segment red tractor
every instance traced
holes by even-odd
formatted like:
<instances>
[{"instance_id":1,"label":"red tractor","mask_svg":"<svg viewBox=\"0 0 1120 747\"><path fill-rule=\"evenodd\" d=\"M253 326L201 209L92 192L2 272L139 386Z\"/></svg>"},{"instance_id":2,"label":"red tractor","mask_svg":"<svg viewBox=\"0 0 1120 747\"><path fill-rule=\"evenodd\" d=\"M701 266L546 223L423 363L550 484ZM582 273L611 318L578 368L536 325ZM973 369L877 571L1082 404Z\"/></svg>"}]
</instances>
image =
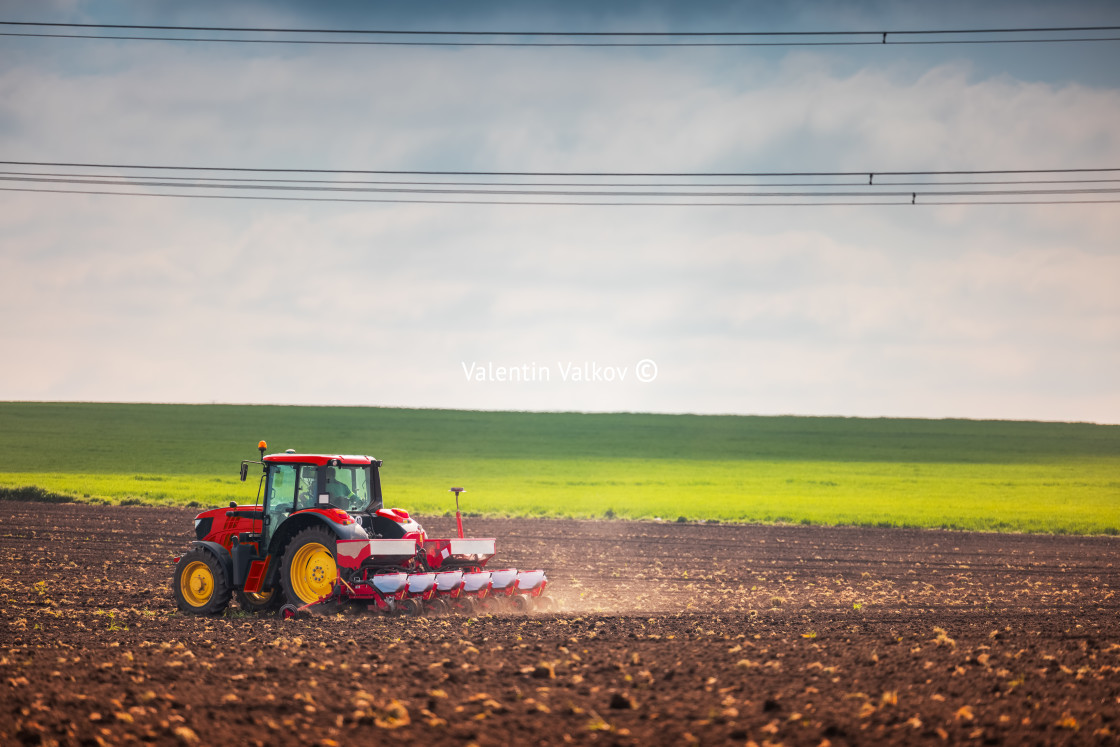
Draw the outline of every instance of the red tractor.
<instances>
[{"instance_id":1,"label":"red tractor","mask_svg":"<svg viewBox=\"0 0 1120 747\"><path fill-rule=\"evenodd\" d=\"M464 539L458 507L460 488L455 488L458 538L429 539L422 526L401 509L384 507L379 472L382 462L368 456L283 453L266 455L267 443L260 441L261 461L242 461L241 480L246 480L250 464L261 464L262 474L256 504L206 510L195 517L195 539L189 551L176 560L172 589L180 611L194 614L221 615L235 594L242 609L255 612L280 610L288 617L317 604L351 602L381 612L415 614L431 611L525 610L551 605L543 593L548 581L543 571L485 570L484 566L496 552L494 539Z\"/></svg>"}]
</instances>

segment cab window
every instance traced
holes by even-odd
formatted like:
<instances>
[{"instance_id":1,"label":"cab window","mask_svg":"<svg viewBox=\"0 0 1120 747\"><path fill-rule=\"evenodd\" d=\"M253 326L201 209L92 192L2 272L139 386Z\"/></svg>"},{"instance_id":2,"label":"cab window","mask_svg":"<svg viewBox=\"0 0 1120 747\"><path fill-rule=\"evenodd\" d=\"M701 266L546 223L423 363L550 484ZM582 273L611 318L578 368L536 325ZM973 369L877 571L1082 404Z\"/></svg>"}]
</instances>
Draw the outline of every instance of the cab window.
<instances>
[{"instance_id":1,"label":"cab window","mask_svg":"<svg viewBox=\"0 0 1120 747\"><path fill-rule=\"evenodd\" d=\"M292 509L296 486L296 468L292 465L275 465L270 468L267 498L269 513L290 513Z\"/></svg>"},{"instance_id":2,"label":"cab window","mask_svg":"<svg viewBox=\"0 0 1120 747\"><path fill-rule=\"evenodd\" d=\"M370 504L370 467L364 466L347 466L327 466L326 471L326 491L329 496L330 503L336 507L349 511L363 510Z\"/></svg>"},{"instance_id":3,"label":"cab window","mask_svg":"<svg viewBox=\"0 0 1120 747\"><path fill-rule=\"evenodd\" d=\"M318 468L311 465L305 465L300 467L297 507L300 509L310 508L316 505L317 501L317 486Z\"/></svg>"}]
</instances>

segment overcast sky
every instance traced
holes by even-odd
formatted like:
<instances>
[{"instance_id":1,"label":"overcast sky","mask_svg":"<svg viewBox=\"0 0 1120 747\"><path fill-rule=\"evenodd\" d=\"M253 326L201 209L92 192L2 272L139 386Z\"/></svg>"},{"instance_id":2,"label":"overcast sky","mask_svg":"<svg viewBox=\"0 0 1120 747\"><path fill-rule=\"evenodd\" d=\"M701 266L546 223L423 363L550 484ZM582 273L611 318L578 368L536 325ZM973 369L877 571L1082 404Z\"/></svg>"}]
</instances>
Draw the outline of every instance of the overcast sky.
<instances>
[{"instance_id":1,"label":"overcast sky","mask_svg":"<svg viewBox=\"0 0 1120 747\"><path fill-rule=\"evenodd\" d=\"M1120 421L1120 204L1033 206L539 206L186 199L3 191L0 202L0 399L375 405L477 409L687 412ZM906 171L1120 167L1120 43L752 48L502 48L235 44L0 37L0 161L385 170L688 172ZM0 3L0 20L225 26L552 31L783 31L1120 25L1116 2L866 3L352 3L86 2Z\"/></svg>"}]
</instances>

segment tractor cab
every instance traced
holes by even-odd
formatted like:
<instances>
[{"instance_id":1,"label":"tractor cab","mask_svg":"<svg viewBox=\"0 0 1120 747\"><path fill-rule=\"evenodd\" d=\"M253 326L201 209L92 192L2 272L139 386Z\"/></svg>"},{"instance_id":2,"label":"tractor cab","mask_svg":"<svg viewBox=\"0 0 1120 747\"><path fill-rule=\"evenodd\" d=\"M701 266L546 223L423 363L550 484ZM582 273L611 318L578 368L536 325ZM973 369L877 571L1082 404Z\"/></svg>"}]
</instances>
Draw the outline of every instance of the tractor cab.
<instances>
[{"instance_id":1,"label":"tractor cab","mask_svg":"<svg viewBox=\"0 0 1120 747\"><path fill-rule=\"evenodd\" d=\"M382 499L378 468L381 462L366 456L332 456L285 453L264 457L265 481L264 502L266 512L293 511L314 508L335 508L350 512L374 511L381 507Z\"/></svg>"},{"instance_id":2,"label":"tractor cab","mask_svg":"<svg viewBox=\"0 0 1120 747\"><path fill-rule=\"evenodd\" d=\"M327 455L297 454L290 450L286 453L263 456L264 480L263 489L263 541L268 547L277 528L291 516L301 511L342 510L372 538L396 539L411 535L423 539L424 529L402 510L384 508L379 471L382 461L365 455Z\"/></svg>"}]
</instances>

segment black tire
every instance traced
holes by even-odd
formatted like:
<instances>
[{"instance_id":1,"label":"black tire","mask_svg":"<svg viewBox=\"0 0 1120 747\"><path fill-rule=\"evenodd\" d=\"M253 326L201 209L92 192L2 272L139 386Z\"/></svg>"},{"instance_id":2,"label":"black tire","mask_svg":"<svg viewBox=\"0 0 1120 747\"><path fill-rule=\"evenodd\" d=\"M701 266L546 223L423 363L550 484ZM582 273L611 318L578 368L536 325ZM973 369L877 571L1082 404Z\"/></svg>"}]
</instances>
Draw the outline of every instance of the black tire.
<instances>
[{"instance_id":1,"label":"black tire","mask_svg":"<svg viewBox=\"0 0 1120 747\"><path fill-rule=\"evenodd\" d=\"M441 617L451 613L451 602L442 598L437 597L430 600L427 605L427 613L432 616Z\"/></svg>"},{"instance_id":2,"label":"black tire","mask_svg":"<svg viewBox=\"0 0 1120 747\"><path fill-rule=\"evenodd\" d=\"M286 601L299 607L316 602L330 591L338 574L336 558L336 536L324 526L314 526L302 530L295 535L284 552L281 569L281 588Z\"/></svg>"},{"instance_id":3,"label":"black tire","mask_svg":"<svg viewBox=\"0 0 1120 747\"><path fill-rule=\"evenodd\" d=\"M285 601L285 595L276 587L266 591L257 593L247 593L240 589L236 591L236 596L239 607L244 611L257 614L274 612L280 608Z\"/></svg>"},{"instance_id":4,"label":"black tire","mask_svg":"<svg viewBox=\"0 0 1120 747\"><path fill-rule=\"evenodd\" d=\"M299 620L310 619L312 616L310 612L302 610L291 604L283 604L279 610L279 615L282 620Z\"/></svg>"},{"instance_id":5,"label":"black tire","mask_svg":"<svg viewBox=\"0 0 1120 747\"><path fill-rule=\"evenodd\" d=\"M502 610L503 600L495 596L487 596L474 599L474 607L470 614L477 617L488 614L494 614Z\"/></svg>"},{"instance_id":6,"label":"black tire","mask_svg":"<svg viewBox=\"0 0 1120 747\"><path fill-rule=\"evenodd\" d=\"M195 547L182 556L176 566L172 584L173 594L179 609L188 614L216 616L222 614L228 606L232 595L231 585L223 563L211 550L201 547Z\"/></svg>"},{"instance_id":7,"label":"black tire","mask_svg":"<svg viewBox=\"0 0 1120 747\"><path fill-rule=\"evenodd\" d=\"M414 598L411 598L401 601L401 610L403 615L409 617L417 617L424 616L425 612L424 604L421 600Z\"/></svg>"}]
</instances>

